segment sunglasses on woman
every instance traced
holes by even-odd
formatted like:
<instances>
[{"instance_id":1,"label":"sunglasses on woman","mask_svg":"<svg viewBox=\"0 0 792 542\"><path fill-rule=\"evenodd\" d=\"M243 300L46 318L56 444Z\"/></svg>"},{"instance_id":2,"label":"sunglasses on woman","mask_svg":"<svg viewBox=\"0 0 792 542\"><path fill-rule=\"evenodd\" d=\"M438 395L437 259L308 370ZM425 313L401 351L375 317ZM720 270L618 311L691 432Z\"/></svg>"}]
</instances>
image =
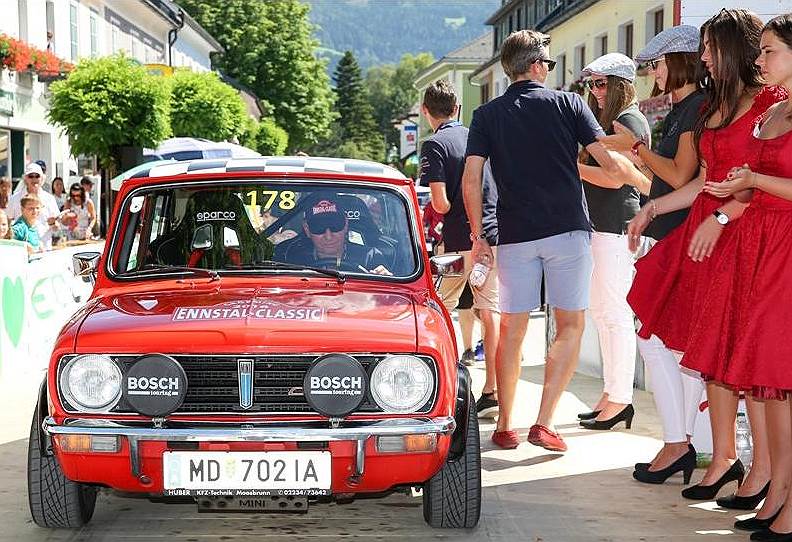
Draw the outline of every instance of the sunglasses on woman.
<instances>
[{"instance_id":1,"label":"sunglasses on woman","mask_svg":"<svg viewBox=\"0 0 792 542\"><path fill-rule=\"evenodd\" d=\"M585 83L589 90L591 90L596 87L596 88L601 89L606 87L608 82L607 79L588 79Z\"/></svg>"},{"instance_id":2,"label":"sunglasses on woman","mask_svg":"<svg viewBox=\"0 0 792 542\"><path fill-rule=\"evenodd\" d=\"M660 62L664 61L664 57L660 57L660 58L648 61L647 64L648 68L652 70L653 71L655 71L659 65Z\"/></svg>"}]
</instances>

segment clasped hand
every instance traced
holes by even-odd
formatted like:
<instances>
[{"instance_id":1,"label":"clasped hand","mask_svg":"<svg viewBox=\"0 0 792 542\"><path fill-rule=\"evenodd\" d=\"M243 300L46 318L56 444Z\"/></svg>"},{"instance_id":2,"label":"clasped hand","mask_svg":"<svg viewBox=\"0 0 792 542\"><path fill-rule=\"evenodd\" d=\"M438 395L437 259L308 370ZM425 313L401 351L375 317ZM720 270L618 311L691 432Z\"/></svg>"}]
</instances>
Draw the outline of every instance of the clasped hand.
<instances>
[{"instance_id":1,"label":"clasped hand","mask_svg":"<svg viewBox=\"0 0 792 542\"><path fill-rule=\"evenodd\" d=\"M713 182L709 181L704 184L703 191L718 198L726 198L734 195L740 192L754 188L756 184L756 174L750 168L747 163L742 166L732 168L727 175L726 181L718 182Z\"/></svg>"}]
</instances>

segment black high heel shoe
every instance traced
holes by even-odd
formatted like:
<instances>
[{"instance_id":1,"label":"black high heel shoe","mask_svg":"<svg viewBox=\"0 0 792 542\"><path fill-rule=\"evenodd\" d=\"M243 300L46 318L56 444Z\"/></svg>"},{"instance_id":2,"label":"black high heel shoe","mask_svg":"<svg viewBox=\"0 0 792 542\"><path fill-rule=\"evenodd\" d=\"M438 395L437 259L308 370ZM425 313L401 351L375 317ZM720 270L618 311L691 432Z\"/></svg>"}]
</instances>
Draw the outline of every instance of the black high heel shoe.
<instances>
[{"instance_id":1,"label":"black high heel shoe","mask_svg":"<svg viewBox=\"0 0 792 542\"><path fill-rule=\"evenodd\" d=\"M580 420L588 420L596 418L599 414L600 414L601 410L591 410L593 411L578 414L577 417Z\"/></svg>"},{"instance_id":2,"label":"black high heel shoe","mask_svg":"<svg viewBox=\"0 0 792 542\"><path fill-rule=\"evenodd\" d=\"M625 421L626 428L630 429L635 412L632 404L628 404L621 412L609 419L600 421L595 419L583 420L580 421L580 426L586 429L599 430L610 430L617 424L622 421Z\"/></svg>"},{"instance_id":3,"label":"black high heel shoe","mask_svg":"<svg viewBox=\"0 0 792 542\"><path fill-rule=\"evenodd\" d=\"M759 492L754 495L746 496L739 496L734 494L716 499L716 503L723 508L739 510L754 510L766 496L769 490L770 482L768 482Z\"/></svg>"},{"instance_id":4,"label":"black high heel shoe","mask_svg":"<svg viewBox=\"0 0 792 542\"><path fill-rule=\"evenodd\" d=\"M788 533L778 533L769 528L753 532L750 536L750 540L762 542L792 542L792 532Z\"/></svg>"},{"instance_id":5,"label":"black high heel shoe","mask_svg":"<svg viewBox=\"0 0 792 542\"><path fill-rule=\"evenodd\" d=\"M773 516L763 519L759 519L755 517L743 520L739 520L734 523L734 527L737 529L747 531L759 531L769 529L770 526L780 514L781 510L780 508Z\"/></svg>"},{"instance_id":6,"label":"black high heel shoe","mask_svg":"<svg viewBox=\"0 0 792 542\"><path fill-rule=\"evenodd\" d=\"M692 500L712 500L724 485L733 481L737 481L738 487L741 485L745 475L745 470L741 461L738 458L730 467L714 484L706 485L697 484L685 489L681 492L683 497Z\"/></svg>"},{"instance_id":7,"label":"black high heel shoe","mask_svg":"<svg viewBox=\"0 0 792 542\"><path fill-rule=\"evenodd\" d=\"M681 471L683 474L683 480L685 484L689 483L693 472L696 466L696 452L693 446L689 445L686 453L669 466L661 470L655 471L651 471L647 468L643 469L636 469L633 473L633 477L639 482L651 484L662 484L671 476Z\"/></svg>"}]
</instances>

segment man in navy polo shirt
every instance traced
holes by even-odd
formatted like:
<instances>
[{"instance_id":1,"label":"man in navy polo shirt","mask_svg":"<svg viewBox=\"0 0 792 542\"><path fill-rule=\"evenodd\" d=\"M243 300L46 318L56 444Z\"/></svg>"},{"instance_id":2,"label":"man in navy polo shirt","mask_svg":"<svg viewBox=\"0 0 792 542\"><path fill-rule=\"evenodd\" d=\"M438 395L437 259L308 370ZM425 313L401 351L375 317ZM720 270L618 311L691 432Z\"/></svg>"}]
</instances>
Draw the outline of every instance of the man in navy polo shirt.
<instances>
[{"instance_id":1,"label":"man in navy polo shirt","mask_svg":"<svg viewBox=\"0 0 792 542\"><path fill-rule=\"evenodd\" d=\"M442 231L444 254L462 254L464 261L464 271L460 277L447 277L441 282L439 294L449 312L457 308L462 293L469 280L473 264L471 250L470 230L463 200L461 183L469 130L456 120L459 108L457 97L453 87L448 81L441 79L429 85L424 94L421 110L434 133L423 142L420 153L421 159L420 184L431 188L431 206L438 212L444 214ZM495 272L490 272L482 285L472 288L474 309L478 311L484 332L486 378L481 396L477 403L477 412L480 417L489 417L497 412L495 369L496 351L499 333L497 278ZM497 244L497 226L495 214L497 195L488 166L483 175L483 212L480 222L489 242Z\"/></svg>"},{"instance_id":2,"label":"man in navy polo shirt","mask_svg":"<svg viewBox=\"0 0 792 542\"><path fill-rule=\"evenodd\" d=\"M501 316L501 334L497 354L497 385L500 407L498 425L491 439L502 448L514 448L520 443L516 433L511 430L511 413L520 371L521 349L531 311L539 307L542 277L544 273L547 302L555 308L556 338L547 355L543 392L536 422L529 431L528 442L555 451L566 451L567 445L552 429L553 412L577 365L593 264L590 243L590 225L577 166L578 144L583 145L604 169L616 176L628 161L618 161L596 140L605 134L580 95L546 89L543 84L555 64L549 57L549 36L533 30L523 30L511 34L502 45L501 62L512 83L503 95L478 108L474 113L470 128L463 179L463 195L471 230L473 258L477 261L492 261L492 251L483 232L481 186L485 161L489 158L498 192L497 218L499 235L497 262Z\"/></svg>"}]
</instances>

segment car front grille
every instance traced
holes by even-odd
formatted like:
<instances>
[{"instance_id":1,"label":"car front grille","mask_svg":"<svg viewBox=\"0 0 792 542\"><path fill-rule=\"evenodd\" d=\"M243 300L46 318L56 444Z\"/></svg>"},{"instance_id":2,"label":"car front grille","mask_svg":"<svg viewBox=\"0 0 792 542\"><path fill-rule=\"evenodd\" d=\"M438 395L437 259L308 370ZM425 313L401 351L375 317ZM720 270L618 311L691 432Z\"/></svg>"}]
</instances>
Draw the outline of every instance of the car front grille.
<instances>
[{"instance_id":1,"label":"car front grille","mask_svg":"<svg viewBox=\"0 0 792 542\"><path fill-rule=\"evenodd\" d=\"M187 376L188 389L185 401L175 414L264 414L268 413L288 414L313 413L302 392L303 382L306 372L319 355L279 355L261 356L215 355L196 356L192 355L169 355L181 364ZM243 408L240 403L238 363L240 359L253 361L253 405L249 408ZM370 376L374 366L385 356L368 354L353 354ZM357 412L382 412L368 392ZM111 356L123 366L130 366L138 358L130 356ZM429 412L434 404L438 389L436 384L433 396L419 412ZM112 410L121 413L134 411L122 401ZM437 384L437 368L430 357L419 356L430 364Z\"/></svg>"}]
</instances>

